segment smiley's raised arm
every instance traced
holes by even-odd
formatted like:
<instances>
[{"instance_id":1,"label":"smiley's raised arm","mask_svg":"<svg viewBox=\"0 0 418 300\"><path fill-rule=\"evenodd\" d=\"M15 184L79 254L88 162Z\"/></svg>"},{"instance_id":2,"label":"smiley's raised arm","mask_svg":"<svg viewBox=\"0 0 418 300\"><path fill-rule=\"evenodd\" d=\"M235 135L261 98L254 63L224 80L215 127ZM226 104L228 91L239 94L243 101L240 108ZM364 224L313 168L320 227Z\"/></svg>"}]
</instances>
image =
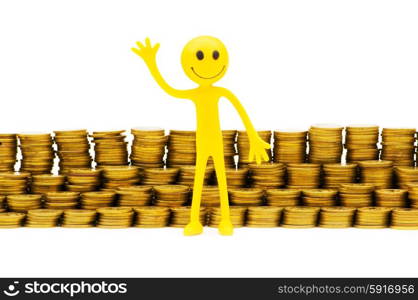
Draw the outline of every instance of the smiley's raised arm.
<instances>
[{"instance_id":1,"label":"smiley's raised arm","mask_svg":"<svg viewBox=\"0 0 418 300\"><path fill-rule=\"evenodd\" d=\"M132 51L143 59L152 75L155 80L158 84L165 92L174 97L179 98L189 98L191 94L190 90L179 90L172 87L165 81L160 72L157 66L156 59L156 54L159 48L159 43L155 44L153 48L148 37L145 42L145 47L141 42L137 42L138 48L132 48Z\"/></svg>"}]
</instances>

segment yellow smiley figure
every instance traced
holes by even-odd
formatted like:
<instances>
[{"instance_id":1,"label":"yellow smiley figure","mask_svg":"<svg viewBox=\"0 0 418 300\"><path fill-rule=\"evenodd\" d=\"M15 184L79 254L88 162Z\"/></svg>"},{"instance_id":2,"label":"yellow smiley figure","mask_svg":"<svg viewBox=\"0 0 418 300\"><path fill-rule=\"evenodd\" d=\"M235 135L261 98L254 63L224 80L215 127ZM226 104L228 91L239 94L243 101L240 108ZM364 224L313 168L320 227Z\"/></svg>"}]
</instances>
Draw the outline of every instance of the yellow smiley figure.
<instances>
[{"instance_id":1,"label":"yellow smiley figure","mask_svg":"<svg viewBox=\"0 0 418 300\"><path fill-rule=\"evenodd\" d=\"M218 102L221 97L227 98L233 105L239 114L245 126L250 142L250 160L259 163L263 160L268 162L268 156L265 150L271 147L261 139L252 124L245 110L235 95L225 88L212 85L223 77L228 67L228 54L224 45L219 39L208 36L200 36L187 43L182 52L181 61L184 71L189 78L199 85L195 89L179 90L172 87L164 80L158 69L156 62L156 54L160 44L152 46L148 37L144 44L137 42L138 48L132 48L133 52L140 56L145 62L155 80L164 91L173 97L192 100L195 105L197 117L196 138L196 164L190 222L184 229L184 235L194 235L199 234L204 230L199 220L199 214L204 174L209 157L213 158L220 194L221 220L218 228L221 235L232 235L233 227L230 219L227 186L225 171L222 133L219 119Z\"/></svg>"}]
</instances>

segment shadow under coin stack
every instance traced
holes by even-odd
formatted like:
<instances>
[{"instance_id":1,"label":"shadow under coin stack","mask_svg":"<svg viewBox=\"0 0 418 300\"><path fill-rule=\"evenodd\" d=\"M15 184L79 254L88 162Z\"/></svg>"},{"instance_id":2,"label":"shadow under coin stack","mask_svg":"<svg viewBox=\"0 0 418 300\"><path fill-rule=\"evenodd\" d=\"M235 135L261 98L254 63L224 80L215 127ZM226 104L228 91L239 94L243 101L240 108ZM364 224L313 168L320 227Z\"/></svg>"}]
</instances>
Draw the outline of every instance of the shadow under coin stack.
<instances>
[{"instance_id":1,"label":"shadow under coin stack","mask_svg":"<svg viewBox=\"0 0 418 300\"><path fill-rule=\"evenodd\" d=\"M241 188L237 189L230 189L229 192L229 200L231 204L238 206L259 206L263 204L263 199L264 193L263 189L259 188Z\"/></svg>"},{"instance_id":2,"label":"shadow under coin stack","mask_svg":"<svg viewBox=\"0 0 418 300\"><path fill-rule=\"evenodd\" d=\"M309 162L314 163L324 164L329 163L340 163L342 154L342 135L343 127L336 125L323 125L321 124L312 126L309 130Z\"/></svg>"},{"instance_id":3,"label":"shadow under coin stack","mask_svg":"<svg viewBox=\"0 0 418 300\"><path fill-rule=\"evenodd\" d=\"M142 170L142 179L141 181L143 185L168 185L175 184L178 176L179 170L178 168L148 168Z\"/></svg>"},{"instance_id":4,"label":"shadow under coin stack","mask_svg":"<svg viewBox=\"0 0 418 300\"><path fill-rule=\"evenodd\" d=\"M79 192L85 192L96 191L100 187L101 183L101 175L102 171L95 169L70 169L67 174L67 181L66 188L68 191Z\"/></svg>"},{"instance_id":5,"label":"shadow under coin stack","mask_svg":"<svg viewBox=\"0 0 418 300\"><path fill-rule=\"evenodd\" d=\"M384 228L388 227L390 218L391 210L390 208L382 207L365 207L357 209L356 219L354 227L358 228L369 229L375 229Z\"/></svg>"},{"instance_id":6,"label":"shadow under coin stack","mask_svg":"<svg viewBox=\"0 0 418 300\"><path fill-rule=\"evenodd\" d=\"M25 224L25 227L40 228L49 228L56 227L58 224L63 212L62 210L52 209L33 209L35 210L30 210L27 212L27 216Z\"/></svg>"},{"instance_id":7,"label":"shadow under coin stack","mask_svg":"<svg viewBox=\"0 0 418 300\"><path fill-rule=\"evenodd\" d=\"M320 184L321 164L305 163L301 163L299 164L287 164L287 188L305 189L315 188L319 188Z\"/></svg>"},{"instance_id":8,"label":"shadow under coin stack","mask_svg":"<svg viewBox=\"0 0 418 300\"><path fill-rule=\"evenodd\" d=\"M381 159L393 162L394 166L414 166L415 142L416 128L383 128L382 133L382 146Z\"/></svg>"},{"instance_id":9,"label":"shadow under coin stack","mask_svg":"<svg viewBox=\"0 0 418 300\"><path fill-rule=\"evenodd\" d=\"M115 197L116 193L115 192L105 191L98 191L94 192L86 192L81 194L81 208L86 209L96 209L104 207L108 207L112 206L115 200Z\"/></svg>"},{"instance_id":10,"label":"shadow under coin stack","mask_svg":"<svg viewBox=\"0 0 418 300\"><path fill-rule=\"evenodd\" d=\"M84 129L79 129L81 130L54 131L55 136L54 137L55 142L57 145L57 154L59 158L59 170L60 174L66 174L69 169L78 168L91 168L92 158L90 154L90 144L88 138L88 132Z\"/></svg>"},{"instance_id":11,"label":"shadow under coin stack","mask_svg":"<svg viewBox=\"0 0 418 300\"><path fill-rule=\"evenodd\" d=\"M12 172L14 171L14 167L16 163L17 147L17 139L16 134L0 134L0 172L5 172L9 171Z\"/></svg>"},{"instance_id":12,"label":"shadow under coin stack","mask_svg":"<svg viewBox=\"0 0 418 300\"><path fill-rule=\"evenodd\" d=\"M323 188L339 188L340 185L346 183L352 183L356 182L357 170L357 164L347 163L349 164L327 164L323 165Z\"/></svg>"},{"instance_id":13,"label":"shadow under coin stack","mask_svg":"<svg viewBox=\"0 0 418 300\"><path fill-rule=\"evenodd\" d=\"M231 206L230 209L230 217L232 225L236 228L243 227L245 224L246 217L247 207L241 206ZM208 222L209 227L218 227L221 221L221 209L218 207L214 207L210 209L209 220L209 224Z\"/></svg>"},{"instance_id":14,"label":"shadow under coin stack","mask_svg":"<svg viewBox=\"0 0 418 300\"><path fill-rule=\"evenodd\" d=\"M85 228L94 227L97 213L96 210L78 209L67 209L69 210L65 210L63 216L62 227L71 228Z\"/></svg>"},{"instance_id":15,"label":"shadow under coin stack","mask_svg":"<svg viewBox=\"0 0 418 300\"><path fill-rule=\"evenodd\" d=\"M306 161L307 141L307 131L287 130L278 130L274 132L274 162L289 164L287 163L303 163Z\"/></svg>"},{"instance_id":16,"label":"shadow under coin stack","mask_svg":"<svg viewBox=\"0 0 418 300\"><path fill-rule=\"evenodd\" d=\"M283 212L282 221L282 227L289 228L311 228L316 227L317 222L320 208L314 207L306 207L300 206L298 207L288 207L284 208Z\"/></svg>"},{"instance_id":17,"label":"shadow under coin stack","mask_svg":"<svg viewBox=\"0 0 418 300\"><path fill-rule=\"evenodd\" d=\"M296 189L267 189L266 192L266 201L268 206L286 207L291 206L298 206L300 202L301 191Z\"/></svg>"},{"instance_id":18,"label":"shadow under coin stack","mask_svg":"<svg viewBox=\"0 0 418 300\"><path fill-rule=\"evenodd\" d=\"M0 195L24 194L28 192L28 186L30 178L30 172L4 172L0 174Z\"/></svg>"},{"instance_id":19,"label":"shadow under coin stack","mask_svg":"<svg viewBox=\"0 0 418 300\"><path fill-rule=\"evenodd\" d=\"M407 190L399 189L380 189L375 191L375 194L376 206L387 207L393 207L391 208L400 207L406 207L407 203Z\"/></svg>"},{"instance_id":20,"label":"shadow under coin stack","mask_svg":"<svg viewBox=\"0 0 418 300\"><path fill-rule=\"evenodd\" d=\"M345 228L352 227L356 210L355 208L347 207L342 207L336 206L334 207L322 207L320 212L319 227L326 228Z\"/></svg>"},{"instance_id":21,"label":"shadow under coin stack","mask_svg":"<svg viewBox=\"0 0 418 300\"><path fill-rule=\"evenodd\" d=\"M57 192L49 192L45 194L45 207L49 209L73 209L77 207L79 203L79 199L80 195L78 192L64 191L61 191Z\"/></svg>"},{"instance_id":22,"label":"shadow under coin stack","mask_svg":"<svg viewBox=\"0 0 418 300\"><path fill-rule=\"evenodd\" d=\"M93 138L95 157L96 167L106 166L120 166L128 164L128 158L127 143L125 140L124 130L118 130L114 131L93 132L92 136Z\"/></svg>"},{"instance_id":23,"label":"shadow under coin stack","mask_svg":"<svg viewBox=\"0 0 418 300\"><path fill-rule=\"evenodd\" d=\"M160 168L164 166L164 162L163 160L165 153L165 149L168 137L164 135L165 133L164 129L158 128L135 128L131 129L131 132L134 137L132 144L131 153L130 157L132 164L141 168Z\"/></svg>"},{"instance_id":24,"label":"shadow under coin stack","mask_svg":"<svg viewBox=\"0 0 418 300\"><path fill-rule=\"evenodd\" d=\"M248 227L261 228L278 227L280 223L281 218L281 214L283 209L282 207L266 206L260 206L256 207L249 207L247 213L247 219L246 226Z\"/></svg>"},{"instance_id":25,"label":"shadow under coin stack","mask_svg":"<svg viewBox=\"0 0 418 300\"><path fill-rule=\"evenodd\" d=\"M133 208L136 214L135 221L135 227L142 228L158 228L167 226L169 222L170 216L170 209L165 207L147 206L141 207L135 207Z\"/></svg>"},{"instance_id":26,"label":"shadow under coin stack","mask_svg":"<svg viewBox=\"0 0 418 300\"><path fill-rule=\"evenodd\" d=\"M110 229L125 228L132 226L134 212L133 212L132 208L126 207L107 207L103 208L97 209L98 217L97 223L97 227Z\"/></svg>"},{"instance_id":27,"label":"shadow under coin stack","mask_svg":"<svg viewBox=\"0 0 418 300\"><path fill-rule=\"evenodd\" d=\"M374 186L369 184L355 183L350 184L342 184L339 189L339 197L341 205L347 207L365 207L373 205L373 196Z\"/></svg>"},{"instance_id":28,"label":"shadow under coin stack","mask_svg":"<svg viewBox=\"0 0 418 300\"><path fill-rule=\"evenodd\" d=\"M387 189L392 187L393 182L393 165L392 161L383 161L373 160L371 161L363 161L359 162L361 182L369 184L374 185L376 189Z\"/></svg>"},{"instance_id":29,"label":"shadow under coin stack","mask_svg":"<svg viewBox=\"0 0 418 300\"><path fill-rule=\"evenodd\" d=\"M238 164L239 168L245 167L251 162L249 159L250 147L250 143L247 132L245 131L238 131L237 143L238 155L239 155L238 160ZM272 132L267 130L263 131L259 131L257 132L260 138L264 141L270 145L271 144L271 140ZM269 157L269 160L271 160L271 152L268 148L266 151Z\"/></svg>"},{"instance_id":30,"label":"shadow under coin stack","mask_svg":"<svg viewBox=\"0 0 418 300\"><path fill-rule=\"evenodd\" d=\"M171 130L168 141L168 151L166 163L169 168L175 168L187 165L196 165L196 131L189 131Z\"/></svg>"},{"instance_id":31,"label":"shadow under coin stack","mask_svg":"<svg viewBox=\"0 0 418 300\"><path fill-rule=\"evenodd\" d=\"M225 172L226 172L227 184L228 188L238 188L245 187L247 183L248 173L248 168L234 169L236 168L227 168Z\"/></svg>"},{"instance_id":32,"label":"shadow under coin stack","mask_svg":"<svg viewBox=\"0 0 418 300\"><path fill-rule=\"evenodd\" d=\"M56 192L60 191L64 189L65 180L65 176L61 175L43 174L39 175L36 175L32 176L31 188L31 192L34 193L40 194L44 194L48 192Z\"/></svg>"},{"instance_id":33,"label":"shadow under coin stack","mask_svg":"<svg viewBox=\"0 0 418 300\"><path fill-rule=\"evenodd\" d=\"M272 188L279 188L285 186L285 178L286 168L284 164L280 163L265 163L261 164L248 164L251 182L251 186L265 189Z\"/></svg>"},{"instance_id":34,"label":"shadow under coin stack","mask_svg":"<svg viewBox=\"0 0 418 300\"><path fill-rule=\"evenodd\" d=\"M400 166L394 168L397 185L398 187L402 189L406 189L408 188L408 184L413 183L417 183L418 181L418 168L416 167Z\"/></svg>"},{"instance_id":35,"label":"shadow under coin stack","mask_svg":"<svg viewBox=\"0 0 418 300\"><path fill-rule=\"evenodd\" d=\"M353 163L366 160L377 160L379 156L379 151L377 145L379 137L379 127L372 125L351 125L346 127L346 134L345 147L347 150L347 154L346 158L347 162L353 162Z\"/></svg>"},{"instance_id":36,"label":"shadow under coin stack","mask_svg":"<svg viewBox=\"0 0 418 300\"><path fill-rule=\"evenodd\" d=\"M159 186L155 186L154 189L155 197L154 201L154 205L159 206L171 207L182 206L188 202L189 198L189 192L190 190L188 186L182 185L161 185Z\"/></svg>"},{"instance_id":37,"label":"shadow under coin stack","mask_svg":"<svg viewBox=\"0 0 418 300\"><path fill-rule=\"evenodd\" d=\"M0 213L0 228L16 228L21 227L26 215L25 213L9 212L4 212Z\"/></svg>"},{"instance_id":38,"label":"shadow under coin stack","mask_svg":"<svg viewBox=\"0 0 418 300\"><path fill-rule=\"evenodd\" d=\"M193 187L195 175L196 167L194 166L181 166L180 169L179 175L177 183L181 185L187 185L191 187ZM205 170L204 176L203 185L208 185L210 180L211 180L214 172L214 168L211 166L207 166Z\"/></svg>"},{"instance_id":39,"label":"shadow under coin stack","mask_svg":"<svg viewBox=\"0 0 418 300\"><path fill-rule=\"evenodd\" d=\"M11 195L7 196L7 205L10 211L19 212L27 212L28 210L41 208L42 204L42 195L40 194L22 194L18 195Z\"/></svg>"},{"instance_id":40,"label":"shadow under coin stack","mask_svg":"<svg viewBox=\"0 0 418 300\"><path fill-rule=\"evenodd\" d=\"M186 226L189 222L190 220L191 208L189 207L172 207L171 210L171 216L170 227L177 227L182 228ZM206 224L206 212L207 212L205 207L201 207L199 211L199 218L200 222L204 227Z\"/></svg>"},{"instance_id":41,"label":"shadow under coin stack","mask_svg":"<svg viewBox=\"0 0 418 300\"><path fill-rule=\"evenodd\" d=\"M103 170L102 176L103 180L103 187L107 189L114 189L123 186L132 186L138 184L140 180L139 173L139 168L134 166L108 166L100 168Z\"/></svg>"},{"instance_id":42,"label":"shadow under coin stack","mask_svg":"<svg viewBox=\"0 0 418 300\"><path fill-rule=\"evenodd\" d=\"M418 209L410 208L395 208L392 212L391 225L390 227L394 229L414 230L418 230Z\"/></svg>"},{"instance_id":43,"label":"shadow under coin stack","mask_svg":"<svg viewBox=\"0 0 418 300\"><path fill-rule=\"evenodd\" d=\"M338 190L328 189L304 189L302 192L302 201L305 206L315 207L334 206L336 205L336 196L338 192Z\"/></svg>"},{"instance_id":44,"label":"shadow under coin stack","mask_svg":"<svg viewBox=\"0 0 418 300\"><path fill-rule=\"evenodd\" d=\"M152 201L152 195L153 195L151 186L133 186L129 187L120 187L115 191L118 196L117 200L118 206L131 207L136 207L150 205Z\"/></svg>"},{"instance_id":45,"label":"shadow under coin stack","mask_svg":"<svg viewBox=\"0 0 418 300\"><path fill-rule=\"evenodd\" d=\"M51 135L48 133L35 133L31 134L18 134L20 142L20 147L22 154L21 166L20 170L22 171L29 172L33 175L42 174L50 174L53 166L55 154L53 148L53 141Z\"/></svg>"}]
</instances>

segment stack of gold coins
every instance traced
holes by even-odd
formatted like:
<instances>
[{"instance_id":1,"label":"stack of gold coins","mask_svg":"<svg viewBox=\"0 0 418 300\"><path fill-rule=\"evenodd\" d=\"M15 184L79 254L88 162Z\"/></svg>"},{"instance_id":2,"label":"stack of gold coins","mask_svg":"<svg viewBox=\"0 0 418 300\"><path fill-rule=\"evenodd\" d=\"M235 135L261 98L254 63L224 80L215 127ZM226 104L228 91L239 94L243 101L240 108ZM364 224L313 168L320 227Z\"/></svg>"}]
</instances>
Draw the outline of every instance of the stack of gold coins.
<instances>
[{"instance_id":1,"label":"stack of gold coins","mask_svg":"<svg viewBox=\"0 0 418 300\"><path fill-rule=\"evenodd\" d=\"M418 167L400 166L394 168L397 185L398 187L402 189L406 189L408 188L408 184L411 183L418 182Z\"/></svg>"},{"instance_id":2,"label":"stack of gold coins","mask_svg":"<svg viewBox=\"0 0 418 300\"><path fill-rule=\"evenodd\" d=\"M279 226L281 218L281 214L283 209L282 207L266 206L259 206L257 207L249 207L248 210L246 226L249 227L258 227L262 228L266 227L275 227Z\"/></svg>"},{"instance_id":3,"label":"stack of gold coins","mask_svg":"<svg viewBox=\"0 0 418 300\"><path fill-rule=\"evenodd\" d=\"M357 215L356 213L355 223L354 227L358 228L373 229L384 228L388 227L391 213L391 208L381 207L363 207L357 209Z\"/></svg>"},{"instance_id":4,"label":"stack of gold coins","mask_svg":"<svg viewBox=\"0 0 418 300\"><path fill-rule=\"evenodd\" d=\"M21 227L26 215L25 213L9 212L4 212L0 213L0 228L16 228Z\"/></svg>"},{"instance_id":5,"label":"stack of gold coins","mask_svg":"<svg viewBox=\"0 0 418 300\"><path fill-rule=\"evenodd\" d=\"M230 209L230 217L232 225L236 228L240 227L244 227L246 218L247 207L241 206L231 206ZM212 207L210 210L209 217L209 221L208 223L209 227L218 227L221 221L221 209L218 207Z\"/></svg>"},{"instance_id":6,"label":"stack of gold coins","mask_svg":"<svg viewBox=\"0 0 418 300\"><path fill-rule=\"evenodd\" d=\"M339 198L342 206L349 207L365 207L373 205L373 196L374 186L369 184L355 183L350 184L342 184L339 189Z\"/></svg>"},{"instance_id":7,"label":"stack of gold coins","mask_svg":"<svg viewBox=\"0 0 418 300\"><path fill-rule=\"evenodd\" d=\"M418 208L418 183L409 183L408 186L408 199L412 208Z\"/></svg>"},{"instance_id":8,"label":"stack of gold coins","mask_svg":"<svg viewBox=\"0 0 418 300\"><path fill-rule=\"evenodd\" d=\"M238 131L237 143L238 155L238 162L240 169L241 167L245 167L250 163L251 163L249 155L250 153L250 143L247 132L245 131ZM264 141L269 144L271 144L272 131L266 130L264 131L259 131L257 132L259 137ZM269 160L271 160L271 151L267 149L266 151L269 157Z\"/></svg>"},{"instance_id":9,"label":"stack of gold coins","mask_svg":"<svg viewBox=\"0 0 418 300\"><path fill-rule=\"evenodd\" d=\"M391 188L393 183L392 184L393 178L393 163L390 161L386 161L373 160L369 161L363 161L359 162L361 182L374 185L376 189L384 189Z\"/></svg>"},{"instance_id":10,"label":"stack of gold coins","mask_svg":"<svg viewBox=\"0 0 418 300\"><path fill-rule=\"evenodd\" d=\"M379 156L379 152L377 146L378 141L379 137L379 126L371 125L351 125L346 127L346 134L345 147L347 150L346 160L349 162L357 162L367 160L376 160Z\"/></svg>"},{"instance_id":11,"label":"stack of gold coins","mask_svg":"<svg viewBox=\"0 0 418 300\"><path fill-rule=\"evenodd\" d=\"M64 211L62 223L61 227L74 228L83 228L94 227L97 213L96 210L78 209L69 209Z\"/></svg>"},{"instance_id":12,"label":"stack of gold coins","mask_svg":"<svg viewBox=\"0 0 418 300\"><path fill-rule=\"evenodd\" d=\"M139 168L134 166L108 166L100 168L103 170L102 176L103 178L103 188L115 188L123 186L130 186L138 184L140 180Z\"/></svg>"},{"instance_id":13,"label":"stack of gold coins","mask_svg":"<svg viewBox=\"0 0 418 300\"><path fill-rule=\"evenodd\" d=\"M51 173L54 161L55 155L53 149L53 141L51 135L48 133L32 133L30 134L18 134L22 156L21 166L20 170L22 171L29 172L33 175L40 174L47 174Z\"/></svg>"},{"instance_id":14,"label":"stack of gold coins","mask_svg":"<svg viewBox=\"0 0 418 300\"><path fill-rule=\"evenodd\" d=\"M328 188L339 188L340 185L346 183L353 183L356 181L357 171L357 165L351 163L345 164L341 164L327 164L323 165L323 187Z\"/></svg>"},{"instance_id":15,"label":"stack of gold coins","mask_svg":"<svg viewBox=\"0 0 418 300\"><path fill-rule=\"evenodd\" d=\"M0 195L0 213L3 212L7 211L6 210L5 206L5 202L6 196L2 195Z\"/></svg>"},{"instance_id":16,"label":"stack of gold coins","mask_svg":"<svg viewBox=\"0 0 418 300\"><path fill-rule=\"evenodd\" d=\"M57 192L47 192L45 195L45 207L49 209L72 209L77 207L79 203L79 199L80 195L78 192L64 191L61 191Z\"/></svg>"},{"instance_id":17,"label":"stack of gold coins","mask_svg":"<svg viewBox=\"0 0 418 300\"><path fill-rule=\"evenodd\" d=\"M382 133L382 148L381 159L384 160L392 161L395 166L414 166L415 142L415 138L416 128L383 128Z\"/></svg>"},{"instance_id":18,"label":"stack of gold coins","mask_svg":"<svg viewBox=\"0 0 418 300\"><path fill-rule=\"evenodd\" d=\"M275 130L274 133L274 161L287 164L290 163L303 163L306 161L307 141L307 131L293 130Z\"/></svg>"},{"instance_id":19,"label":"stack of gold coins","mask_svg":"<svg viewBox=\"0 0 418 300\"><path fill-rule=\"evenodd\" d=\"M335 206L336 204L336 196L338 192L338 190L334 189L304 189L302 192L302 201L305 206L316 207L331 206Z\"/></svg>"},{"instance_id":20,"label":"stack of gold coins","mask_svg":"<svg viewBox=\"0 0 418 300\"><path fill-rule=\"evenodd\" d=\"M9 171L13 172L16 161L17 149L17 139L16 134L1 134L0 132L0 172L5 172Z\"/></svg>"},{"instance_id":21,"label":"stack of gold coins","mask_svg":"<svg viewBox=\"0 0 418 300\"><path fill-rule=\"evenodd\" d=\"M392 212L391 225L390 227L394 229L409 229L418 230L418 209L414 208L395 208Z\"/></svg>"},{"instance_id":22,"label":"stack of gold coins","mask_svg":"<svg viewBox=\"0 0 418 300\"><path fill-rule=\"evenodd\" d=\"M135 227L144 228L156 228L163 227L167 226L170 218L170 209L165 207L149 206L145 206L141 207L135 207L133 208L136 214L135 221Z\"/></svg>"},{"instance_id":23,"label":"stack of gold coins","mask_svg":"<svg viewBox=\"0 0 418 300\"><path fill-rule=\"evenodd\" d=\"M41 208L42 204L42 195L40 194L21 194L19 195L8 195L7 198L7 205L9 209L10 210L16 212L27 212L28 210Z\"/></svg>"},{"instance_id":24,"label":"stack of gold coins","mask_svg":"<svg viewBox=\"0 0 418 300\"><path fill-rule=\"evenodd\" d=\"M101 184L101 177L102 171L95 169L70 169L67 174L67 182L66 189L70 191L79 192L83 192L96 191Z\"/></svg>"},{"instance_id":25,"label":"stack of gold coins","mask_svg":"<svg viewBox=\"0 0 418 300\"><path fill-rule=\"evenodd\" d=\"M266 199L267 205L272 206L284 207L293 206L298 206L300 202L301 192L300 190L294 189L267 189L266 192Z\"/></svg>"},{"instance_id":26,"label":"stack of gold coins","mask_svg":"<svg viewBox=\"0 0 418 300\"><path fill-rule=\"evenodd\" d=\"M258 206L263 204L263 202L264 190L260 188L237 188L235 189L230 189L229 192L229 199L231 204L239 206Z\"/></svg>"},{"instance_id":27,"label":"stack of gold coins","mask_svg":"<svg viewBox=\"0 0 418 300\"><path fill-rule=\"evenodd\" d=\"M115 192L105 191L98 191L94 192L86 192L81 194L81 207L84 209L97 209L103 207L108 207L112 206L115 200L115 196L116 194Z\"/></svg>"},{"instance_id":28,"label":"stack of gold coins","mask_svg":"<svg viewBox=\"0 0 418 300\"><path fill-rule=\"evenodd\" d=\"M155 197L155 205L160 206L172 207L185 205L189 199L189 187L184 185L161 185L154 187Z\"/></svg>"},{"instance_id":29,"label":"stack of gold coins","mask_svg":"<svg viewBox=\"0 0 418 300\"><path fill-rule=\"evenodd\" d=\"M26 220L25 225L26 227L41 228L49 228L57 226L61 217L63 213L63 211L62 210L52 209L34 209L28 211Z\"/></svg>"},{"instance_id":30,"label":"stack of gold coins","mask_svg":"<svg viewBox=\"0 0 418 300\"><path fill-rule=\"evenodd\" d=\"M298 164L287 164L287 187L290 188L302 189L305 188L309 189L310 188L318 188L320 185L321 164L303 163Z\"/></svg>"},{"instance_id":31,"label":"stack of gold coins","mask_svg":"<svg viewBox=\"0 0 418 300\"><path fill-rule=\"evenodd\" d=\"M183 206L184 207L174 207L170 208L171 212L170 228L171 227L184 227L188 224L190 220L191 209L192 208ZM206 224L206 215L207 211L205 207L201 207L199 211L199 218L200 222L204 227Z\"/></svg>"},{"instance_id":32,"label":"stack of gold coins","mask_svg":"<svg viewBox=\"0 0 418 300\"><path fill-rule=\"evenodd\" d=\"M164 166L163 158L165 154L165 149L168 137L165 134L165 130L160 128L144 127L130 129L134 137L132 144L131 153L130 158L133 165L143 168L160 168Z\"/></svg>"},{"instance_id":33,"label":"stack of gold coins","mask_svg":"<svg viewBox=\"0 0 418 300\"><path fill-rule=\"evenodd\" d=\"M114 131L93 132L92 136L94 145L95 157L95 161L97 166L122 165L128 165L128 158L127 143L125 140L124 130L116 130Z\"/></svg>"},{"instance_id":34,"label":"stack of gold coins","mask_svg":"<svg viewBox=\"0 0 418 300\"><path fill-rule=\"evenodd\" d=\"M222 132L223 138L224 158L226 168L234 168L235 166L235 157L237 153L236 154L235 144L236 140L237 132L236 130L223 130Z\"/></svg>"},{"instance_id":35,"label":"stack of gold coins","mask_svg":"<svg viewBox=\"0 0 418 300\"><path fill-rule=\"evenodd\" d=\"M28 190L28 185L30 177L30 173L26 172L4 172L0 174L0 195L25 194Z\"/></svg>"},{"instance_id":36,"label":"stack of gold coins","mask_svg":"<svg viewBox=\"0 0 418 300\"><path fill-rule=\"evenodd\" d=\"M282 227L289 228L311 228L316 226L320 209L316 207L307 207L300 206L296 207L288 207L284 208L283 212L282 221Z\"/></svg>"},{"instance_id":37,"label":"stack of gold coins","mask_svg":"<svg viewBox=\"0 0 418 300\"><path fill-rule=\"evenodd\" d=\"M252 187L257 187L266 189L269 188L279 188L285 186L285 176L286 168L283 163L265 163L261 164L248 164L251 184Z\"/></svg>"},{"instance_id":38,"label":"stack of gold coins","mask_svg":"<svg viewBox=\"0 0 418 300\"><path fill-rule=\"evenodd\" d=\"M120 187L115 191L118 196L118 201L117 199L118 206L132 207L136 207L141 206L150 205L153 195L151 186L132 186L128 187Z\"/></svg>"},{"instance_id":39,"label":"stack of gold coins","mask_svg":"<svg viewBox=\"0 0 418 300\"><path fill-rule=\"evenodd\" d=\"M177 168L148 168L142 170L142 184L147 185L168 185L173 184L176 182L179 171L179 169Z\"/></svg>"},{"instance_id":40,"label":"stack of gold coins","mask_svg":"<svg viewBox=\"0 0 418 300\"><path fill-rule=\"evenodd\" d=\"M102 228L106 228L110 229L115 228L127 228L132 226L133 219L134 213L132 208L126 207L105 207L97 209L98 215L97 227Z\"/></svg>"},{"instance_id":41,"label":"stack of gold coins","mask_svg":"<svg viewBox=\"0 0 418 300\"><path fill-rule=\"evenodd\" d=\"M356 210L356 208L335 206L336 207L322 207L320 213L319 223L319 227L326 228L345 228L352 227Z\"/></svg>"},{"instance_id":42,"label":"stack of gold coins","mask_svg":"<svg viewBox=\"0 0 418 300\"><path fill-rule=\"evenodd\" d=\"M337 163L341 162L342 150L342 135L343 127L336 125L331 125L321 124L312 126L309 130L309 161L313 163L318 163L322 164L329 163Z\"/></svg>"},{"instance_id":43,"label":"stack of gold coins","mask_svg":"<svg viewBox=\"0 0 418 300\"><path fill-rule=\"evenodd\" d=\"M32 176L31 188L31 192L33 193L44 194L48 192L56 192L60 191L64 189L65 180L65 176L61 175L43 174L39 174L41 175L36 175Z\"/></svg>"},{"instance_id":44,"label":"stack of gold coins","mask_svg":"<svg viewBox=\"0 0 418 300\"><path fill-rule=\"evenodd\" d=\"M194 166L182 166L179 173L178 184L184 185L193 186L195 174L196 167ZM212 177L214 172L214 168L210 166L207 166L205 170L204 179L204 185L208 184Z\"/></svg>"},{"instance_id":45,"label":"stack of gold coins","mask_svg":"<svg viewBox=\"0 0 418 300\"><path fill-rule=\"evenodd\" d=\"M249 170L246 168L237 169L233 168L227 168L226 170L227 186L231 188L236 188L245 187L247 183L248 173Z\"/></svg>"},{"instance_id":46,"label":"stack of gold coins","mask_svg":"<svg viewBox=\"0 0 418 300\"><path fill-rule=\"evenodd\" d=\"M216 207L220 205L220 192L218 187L216 186L203 186L201 194L201 204L202 206L211 207Z\"/></svg>"},{"instance_id":47,"label":"stack of gold coins","mask_svg":"<svg viewBox=\"0 0 418 300\"><path fill-rule=\"evenodd\" d=\"M375 191L375 194L376 206L389 207L406 207L407 203L407 190L403 189L380 189Z\"/></svg>"},{"instance_id":48,"label":"stack of gold coins","mask_svg":"<svg viewBox=\"0 0 418 300\"><path fill-rule=\"evenodd\" d=\"M168 143L168 148L167 161L166 159L167 166L174 168L179 167L186 165L195 165L196 161L196 131L191 131L171 130L170 133Z\"/></svg>"},{"instance_id":49,"label":"stack of gold coins","mask_svg":"<svg viewBox=\"0 0 418 300\"><path fill-rule=\"evenodd\" d=\"M59 170L60 174L66 174L69 169L80 168L91 168L92 158L90 154L90 145L88 137L88 133L86 129L76 130L54 131L55 136L54 139L57 146L57 154L59 158Z\"/></svg>"}]
</instances>

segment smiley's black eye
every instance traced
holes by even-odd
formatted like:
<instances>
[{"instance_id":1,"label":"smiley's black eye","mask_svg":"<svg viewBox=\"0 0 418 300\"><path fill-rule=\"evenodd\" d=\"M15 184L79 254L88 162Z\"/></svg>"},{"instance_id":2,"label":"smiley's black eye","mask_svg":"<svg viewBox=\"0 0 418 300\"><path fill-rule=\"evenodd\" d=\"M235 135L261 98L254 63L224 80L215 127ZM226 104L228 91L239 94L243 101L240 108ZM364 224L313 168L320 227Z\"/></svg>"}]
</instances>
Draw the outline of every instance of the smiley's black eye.
<instances>
[{"instance_id":1,"label":"smiley's black eye","mask_svg":"<svg viewBox=\"0 0 418 300\"><path fill-rule=\"evenodd\" d=\"M202 60L204 57L204 53L200 50L196 52L196 57L199 59L197 60Z\"/></svg>"},{"instance_id":2,"label":"smiley's black eye","mask_svg":"<svg viewBox=\"0 0 418 300\"><path fill-rule=\"evenodd\" d=\"M216 49L215 52L214 50L212 55L214 60L217 60L218 59L220 54L219 53Z\"/></svg>"}]
</instances>

